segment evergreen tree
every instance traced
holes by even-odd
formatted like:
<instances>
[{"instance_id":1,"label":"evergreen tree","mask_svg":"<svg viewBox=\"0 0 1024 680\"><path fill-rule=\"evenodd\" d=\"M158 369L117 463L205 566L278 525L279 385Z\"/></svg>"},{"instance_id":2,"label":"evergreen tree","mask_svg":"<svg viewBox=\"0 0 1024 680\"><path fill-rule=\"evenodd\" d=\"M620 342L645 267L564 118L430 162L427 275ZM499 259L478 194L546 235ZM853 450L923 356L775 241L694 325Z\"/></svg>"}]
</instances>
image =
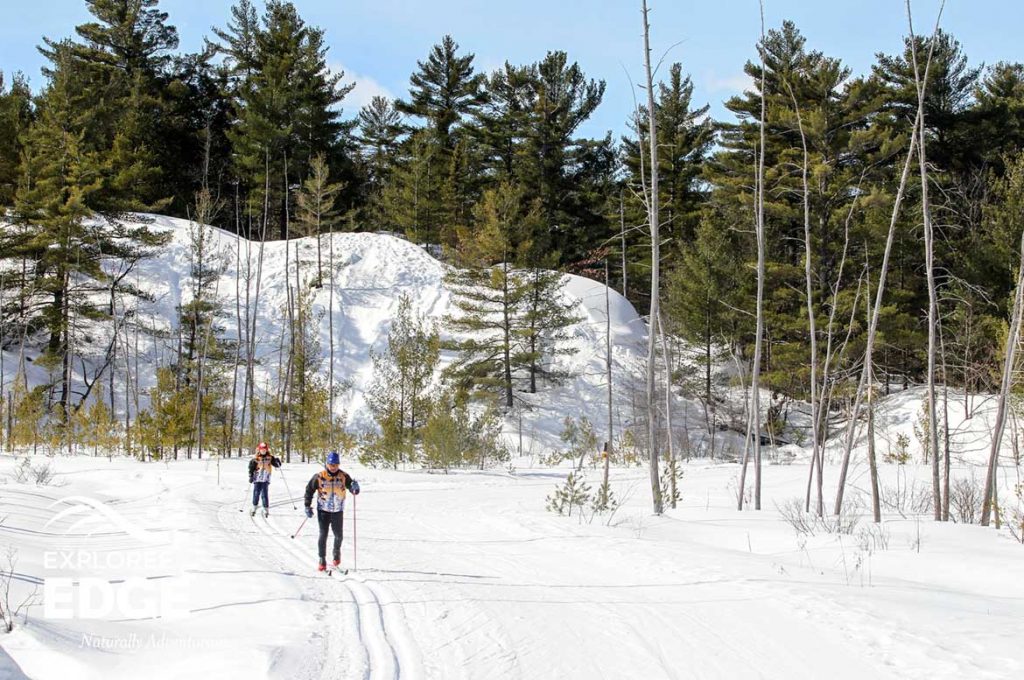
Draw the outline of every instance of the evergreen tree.
<instances>
[{"instance_id":1,"label":"evergreen tree","mask_svg":"<svg viewBox=\"0 0 1024 680\"><path fill-rule=\"evenodd\" d=\"M571 338L570 327L584 319L575 309L576 305L563 299L562 293L566 277L559 272L537 266L532 268L526 276L527 297L524 303L524 320L525 352L522 358L526 361L529 375L529 392L537 393L538 378L557 384L569 376L567 369L556 367L557 358L573 356L578 350L566 342Z\"/></svg>"},{"instance_id":2,"label":"evergreen tree","mask_svg":"<svg viewBox=\"0 0 1024 680\"><path fill-rule=\"evenodd\" d=\"M285 186L308 175L311 162L317 153L325 153L332 168L349 164L346 138L352 125L341 120L340 103L355 85L341 85L343 74L329 70L323 30L306 24L292 3L279 0L270 0L258 27L254 23L252 5L244 0L232 10L234 22L216 34L222 39L216 48L229 56L230 77L236 85L233 93L238 120L228 134L236 155L237 174L247 180L250 203L257 214L268 205L272 223L278 224L281 237L285 236Z\"/></svg>"},{"instance_id":3,"label":"evergreen tree","mask_svg":"<svg viewBox=\"0 0 1024 680\"><path fill-rule=\"evenodd\" d=\"M168 53L178 47L177 29L167 24L167 14L157 9L158 0L85 0L95 20L75 27L80 41L56 41L46 38L41 52L52 62L43 72L52 79L63 69L64 88L70 104L87 115L82 117L82 141L86 150L105 153L105 182L94 198L98 207L106 211L117 211L148 207L157 209L164 204L159 159L163 100L162 85L171 57Z\"/></svg>"},{"instance_id":4,"label":"evergreen tree","mask_svg":"<svg viewBox=\"0 0 1024 680\"><path fill-rule=\"evenodd\" d=\"M449 152L454 149L456 142L453 135L464 117L475 112L487 98L483 89L484 75L475 73L473 65L474 54L458 55L458 45L450 35L445 35L440 44L434 45L426 61L417 61L418 69L410 78L409 100L396 102L397 111L425 119L437 137L440 147Z\"/></svg>"},{"instance_id":5,"label":"evergreen tree","mask_svg":"<svg viewBox=\"0 0 1024 680\"><path fill-rule=\"evenodd\" d=\"M806 142L808 182L807 208L811 234L812 280L816 316L833 299L833 290L855 289L860 268L851 262L863 262L866 256L860 244L868 243L874 258L884 244L891 204L883 190L872 194L868 187L891 187L892 162L903 140L893 140L892 131L872 123L878 118L878 91L874 83L850 79L850 72L840 61L806 48L805 39L790 21L768 32L763 44L766 115L765 181L766 257L767 272L765 332L770 339L761 367L768 385L787 394L800 394L809 384L808 327L804 275L805 199L803 181ZM707 165L704 177L714 185L709 207L718 222L737 232L736 250L748 263L754 256L754 244L750 234L756 196L754 151L759 141L761 63L748 62L745 70L756 84L755 90L729 100L726 105L740 118L736 124L722 124L722 148ZM751 328L741 315L736 326L738 347L745 351ZM752 298L752 277L739 277L743 297ZM885 327L894 333L913 330L909 327ZM847 261L842 280L837 281L844 255ZM826 328L824 318L816 327Z\"/></svg>"},{"instance_id":6,"label":"evergreen tree","mask_svg":"<svg viewBox=\"0 0 1024 680\"><path fill-rule=\"evenodd\" d=\"M397 160L400 144L406 132L402 119L393 102L385 97L375 96L359 113L358 137L363 163L366 169L367 179L367 218L370 224L378 228L387 228L382 212L382 194Z\"/></svg>"},{"instance_id":7,"label":"evergreen tree","mask_svg":"<svg viewBox=\"0 0 1024 680\"><path fill-rule=\"evenodd\" d=\"M18 178L18 170L23 147L23 136L32 120L33 112L31 101L31 92L27 81L21 73L15 73L9 87L5 83L3 73L0 71L0 210L12 206Z\"/></svg>"},{"instance_id":8,"label":"evergreen tree","mask_svg":"<svg viewBox=\"0 0 1024 680\"><path fill-rule=\"evenodd\" d=\"M454 247L458 228L469 222L469 213L475 199L473 184L474 166L471 160L474 154L472 135L465 134L463 118L474 113L485 100L486 95L483 89L484 75L474 73L473 54L458 55L458 45L450 36L445 36L440 44L434 46L426 62L418 61L418 69L410 78L409 101L398 100L395 105L398 112L424 119L428 124L407 147L406 173L396 177L400 188L399 195L407 196L412 188L417 222L415 233L417 240ZM419 189L424 184L432 185L432 191L420 193ZM395 196L393 192L385 201L391 204Z\"/></svg>"},{"instance_id":9,"label":"evergreen tree","mask_svg":"<svg viewBox=\"0 0 1024 680\"><path fill-rule=\"evenodd\" d=\"M446 370L456 379L459 390L476 394L482 391L500 394L506 411L513 407L514 375L531 360L523 341L525 335L524 306L530 292L528 275L515 267L515 260L530 250L529 223L525 218L521 190L507 184L495 190L488 190L475 210L476 228L474 232L465 231L460 241L460 258L469 268L452 270L446 280L454 296L453 305L459 311L446 319L446 326L467 335L463 341L449 343L449 347L460 352L459 360Z\"/></svg>"},{"instance_id":10,"label":"evergreen tree","mask_svg":"<svg viewBox=\"0 0 1024 680\"><path fill-rule=\"evenodd\" d=\"M298 224L302 235L317 237L317 275L313 284L318 288L323 286L323 262L321 237L325 232L329 235L339 220L335 204L344 187L343 183L330 183L330 172L324 154L317 154L311 163L309 177L305 180L296 196Z\"/></svg>"},{"instance_id":11,"label":"evergreen tree","mask_svg":"<svg viewBox=\"0 0 1024 680\"><path fill-rule=\"evenodd\" d=\"M440 225L445 223L442 199L445 174L445 154L441 153L435 136L424 129L412 134L401 146L388 182L383 186L379 201L382 226L389 230L398 231L411 241L418 243L437 244L440 240Z\"/></svg>"},{"instance_id":12,"label":"evergreen tree","mask_svg":"<svg viewBox=\"0 0 1024 680\"><path fill-rule=\"evenodd\" d=\"M659 214L669 243L686 244L692 240L700 220L699 212L707 197L701 177L713 139L714 127L707 115L708 107L692 108L693 86L689 76L683 77L681 64L676 63L671 66L668 83L659 83L655 112L659 141ZM642 199L642 178L651 175L646 150L650 144L646 107L641 107L632 118L631 126L635 137L623 137L621 152L623 165L627 171L626 183L630 190L624 208L632 225L644 222L646 209ZM629 275L634 281L635 299L643 300L645 296L640 292L649 289L650 250L650 236L643 230L627 238L627 261L630 267Z\"/></svg>"},{"instance_id":13,"label":"evergreen tree","mask_svg":"<svg viewBox=\"0 0 1024 680\"><path fill-rule=\"evenodd\" d=\"M703 373L703 390L702 399L707 427L711 432L715 426L712 416L715 401L712 392L712 370L721 358L716 348L730 345L736 336L736 319L733 310L741 304L736 295L738 287L738 263L730 234L709 218L699 224L694 241L682 244L676 266L669 270L667 277L665 312L672 325L683 339L701 350L699 364Z\"/></svg>"},{"instance_id":14,"label":"evergreen tree","mask_svg":"<svg viewBox=\"0 0 1024 680\"><path fill-rule=\"evenodd\" d=\"M399 297L398 307L388 333L386 349L379 353L373 353L374 378L367 395L367 402L382 433L373 443L382 458L396 465L411 458L431 406L431 395L433 379L440 357L440 341L436 328L413 309L411 298L405 295Z\"/></svg>"},{"instance_id":15,"label":"evergreen tree","mask_svg":"<svg viewBox=\"0 0 1024 680\"><path fill-rule=\"evenodd\" d=\"M534 244L538 251L559 253L563 262L580 259L593 243L603 240L606 226L603 218L601 202L591 202L594 196L583 190L593 178L586 171L606 172L606 179L610 180L610 167L601 167L593 145L573 137L580 125L589 118L603 99L605 81L588 80L577 63L569 64L566 52L554 51L530 68L530 111L525 139L520 146L521 164L517 180L529 196L538 200L545 231L534 235ZM605 141L605 160L609 165L613 158L609 136Z\"/></svg>"},{"instance_id":16,"label":"evergreen tree","mask_svg":"<svg viewBox=\"0 0 1024 680\"><path fill-rule=\"evenodd\" d=\"M495 71L488 77L485 87L486 100L477 112L471 130L477 141L480 152L481 170L492 182L515 182L519 175L521 162L520 146L526 138L530 125L530 117L534 93L533 71L530 67L516 66L506 62L502 68Z\"/></svg>"},{"instance_id":17,"label":"evergreen tree","mask_svg":"<svg viewBox=\"0 0 1024 680\"><path fill-rule=\"evenodd\" d=\"M290 448L301 454L303 460L311 460L332 443L332 430L335 426L334 415L329 411L330 398L327 381L323 375L323 357L319 337L323 312L314 312L313 303L315 290L304 286L298 294L296 306L296 335L291 358L291 374L292 386L289 392L291 400L288 411L289 422L280 424L282 434L287 433Z\"/></svg>"}]
</instances>

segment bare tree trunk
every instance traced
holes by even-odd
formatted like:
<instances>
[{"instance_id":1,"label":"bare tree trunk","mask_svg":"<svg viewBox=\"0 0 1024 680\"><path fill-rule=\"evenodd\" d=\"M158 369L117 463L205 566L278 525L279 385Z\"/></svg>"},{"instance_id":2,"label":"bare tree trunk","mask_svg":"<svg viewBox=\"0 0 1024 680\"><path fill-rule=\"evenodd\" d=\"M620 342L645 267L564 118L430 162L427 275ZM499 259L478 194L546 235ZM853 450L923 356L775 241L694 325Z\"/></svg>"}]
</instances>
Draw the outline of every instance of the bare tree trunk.
<instances>
[{"instance_id":1,"label":"bare tree trunk","mask_svg":"<svg viewBox=\"0 0 1024 680\"><path fill-rule=\"evenodd\" d=\"M994 511L996 526L999 529L1000 519L998 508L998 470L999 452L1005 429L1009 404L1009 395L1013 379L1013 374L1020 335L1021 318L1024 313L1024 233L1022 233L1020 247L1020 259L1010 328L1007 339L996 418L993 431L987 470L981 521L981 526L989 526L990 518Z\"/></svg>"},{"instance_id":2,"label":"bare tree trunk","mask_svg":"<svg viewBox=\"0 0 1024 680\"><path fill-rule=\"evenodd\" d=\"M756 301L755 346L751 378L751 403L748 427L748 437L752 434L755 473L754 494L754 505L756 510L761 510L761 483L762 469L760 400L759 396L762 353L764 318L763 302L764 292L765 270L764 176L766 139L765 140L766 112L764 47L765 41L764 14L764 1L760 0L761 38L759 49L761 56L761 106L760 129L756 184L756 210L755 227L757 247L757 286ZM742 506L747 461L745 454L740 481L740 501Z\"/></svg>"},{"instance_id":3,"label":"bare tree trunk","mask_svg":"<svg viewBox=\"0 0 1024 680\"><path fill-rule=\"evenodd\" d=\"M228 422L228 428L226 446L228 457L230 457L234 444L238 388L238 370L241 363L241 350L243 342L243 330L241 310L241 293L240 289L242 237L241 232L238 187L236 182L235 207L236 244L235 253L235 287L236 339L234 360L232 364L232 378L231 405ZM241 448L241 437L239 433L239 453Z\"/></svg>"},{"instance_id":4,"label":"bare tree trunk","mask_svg":"<svg viewBox=\"0 0 1024 680\"><path fill-rule=\"evenodd\" d=\"M607 395L608 399L607 406L607 437L604 450L603 488L606 492L609 487L609 476L610 460L613 454L613 400L611 322L610 313L609 264L606 257L605 262L605 292L606 314L606 365ZM607 501L607 497L603 500Z\"/></svg>"},{"instance_id":5,"label":"bare tree trunk","mask_svg":"<svg viewBox=\"0 0 1024 680\"><path fill-rule=\"evenodd\" d=\"M624 217L624 204L622 190L620 189L619 201L620 233L621 242L622 292L623 297L628 299L627 294L627 244Z\"/></svg>"},{"instance_id":6,"label":"bare tree trunk","mask_svg":"<svg viewBox=\"0 0 1024 680\"><path fill-rule=\"evenodd\" d=\"M868 375L867 394L867 429L868 447L867 454L869 463L873 519L874 523L881 523L879 480L876 453L874 422L874 398L875 394L874 387L873 366L870 362L867 366ZM866 261L865 276L867 282L866 313L870 325L871 314L870 291L870 272ZM865 260L868 260L868 252L865 247ZM870 360L866 356L866 361Z\"/></svg>"},{"instance_id":7,"label":"bare tree trunk","mask_svg":"<svg viewBox=\"0 0 1024 680\"><path fill-rule=\"evenodd\" d=\"M917 59L916 39L914 34L910 0L906 0L906 10L912 48L911 50L918 101L918 109L915 132L919 138L918 154L921 183L921 207L922 211L925 247L925 262L929 301L928 312L927 403L929 421L928 442L929 456L932 462L932 475L934 520L941 521L940 467L937 434L938 424L936 404L935 376L937 344L936 339L936 329L938 321L937 296L934 274L934 233L930 210L924 111L924 86L919 75Z\"/></svg>"},{"instance_id":8,"label":"bare tree trunk","mask_svg":"<svg viewBox=\"0 0 1024 680\"><path fill-rule=\"evenodd\" d=\"M651 237L651 296L649 316L649 330L647 364L647 391L648 437L650 452L650 478L654 513L659 516L664 511L660 483L656 434L655 374L657 327L659 311L659 274L660 256L658 172L658 139L651 63L649 13L646 0L642 0L644 43L644 62L647 88L650 160L650 170L651 174L649 190L644 186Z\"/></svg>"},{"instance_id":9,"label":"bare tree trunk","mask_svg":"<svg viewBox=\"0 0 1024 680\"><path fill-rule=\"evenodd\" d=\"M293 388L296 352L296 311L297 307L293 306L299 293L299 275L296 269L296 289L293 293L288 275L288 264L290 260L290 221L288 213L288 186L287 157L285 154L284 163L285 221L284 225L285 233L286 261L285 275L289 337L289 346L282 404L281 429L284 442L286 462L291 462L292 441L291 436L291 409L294 399ZM299 266L298 244L296 244L296 268Z\"/></svg>"},{"instance_id":10,"label":"bare tree trunk","mask_svg":"<svg viewBox=\"0 0 1024 680\"><path fill-rule=\"evenodd\" d=\"M837 516L841 512L846 480L863 392L869 378L868 371L870 366L880 310L882 306L889 260L895 233L895 227L899 214L913 157L918 135L912 134L894 205L887 237L871 319L866 339L865 360L848 425L844 455L842 463L834 511ZM925 65L924 76L921 80L921 89L926 88L942 11L941 7L933 33L928 58ZM920 123L920 110L912 128L916 131Z\"/></svg>"},{"instance_id":11,"label":"bare tree trunk","mask_svg":"<svg viewBox=\"0 0 1024 680\"><path fill-rule=\"evenodd\" d=\"M951 452L950 448L949 407L947 366L942 324L940 316L938 329L939 333L940 353L942 365L943 387L943 463L944 469L942 503L942 521L949 522Z\"/></svg>"},{"instance_id":12,"label":"bare tree trunk","mask_svg":"<svg viewBox=\"0 0 1024 680\"><path fill-rule=\"evenodd\" d=\"M787 83L796 114L801 139L803 155L802 178L804 221L806 302L807 306L810 342L810 414L812 433L812 468L817 467L820 475L822 466L818 465L819 451L823 445L819 438L818 397L818 359L815 315L811 265L812 253L810 223L810 192L808 176L810 162L806 136L804 129L799 105L791 86ZM821 500L819 494L819 516L821 513Z\"/></svg>"},{"instance_id":13,"label":"bare tree trunk","mask_svg":"<svg viewBox=\"0 0 1024 680\"><path fill-rule=\"evenodd\" d=\"M265 183L263 213L261 217L259 245L257 259L256 277L251 316L247 306L247 313L250 317L250 326L247 332L249 345L247 353L247 373L246 386L250 411L250 436L252 440L258 439L259 430L257 424L255 389L255 376L254 372L256 348L256 331L264 261L265 247L269 218L269 169L265 174ZM265 158L265 163L269 168L269 154ZM247 297L248 295L248 281L247 283Z\"/></svg>"},{"instance_id":14,"label":"bare tree trunk","mask_svg":"<svg viewBox=\"0 0 1024 680\"><path fill-rule=\"evenodd\" d=\"M676 483L676 460L674 447L672 421L672 377L670 356L660 312L658 318L658 324L660 340L662 346L663 360L665 372L666 400L666 421L668 453L669 489L670 506L675 509L677 504L676 499L677 492Z\"/></svg>"}]
</instances>

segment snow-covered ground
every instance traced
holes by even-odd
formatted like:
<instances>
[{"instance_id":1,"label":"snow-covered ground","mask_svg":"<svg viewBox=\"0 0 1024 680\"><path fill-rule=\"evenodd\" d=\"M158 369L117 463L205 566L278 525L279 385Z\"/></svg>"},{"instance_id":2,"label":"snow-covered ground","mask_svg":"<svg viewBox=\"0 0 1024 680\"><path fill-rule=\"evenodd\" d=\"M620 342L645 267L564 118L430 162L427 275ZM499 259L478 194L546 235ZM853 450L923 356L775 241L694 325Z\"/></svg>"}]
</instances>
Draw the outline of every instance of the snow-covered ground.
<instances>
[{"instance_id":1,"label":"snow-covered ground","mask_svg":"<svg viewBox=\"0 0 1024 680\"><path fill-rule=\"evenodd\" d=\"M807 466L765 466L765 510L735 511L736 465L686 464L681 507L652 517L645 468L614 469L612 488L625 504L613 517L586 522L545 512L545 498L564 478L566 470L519 468L514 476L500 471L444 474L363 469L349 460L342 465L360 481L364 492L347 508L344 564L356 568L346 577L316 574L315 533L310 525L290 539L304 517L289 498L317 468L311 465L286 465L272 483L270 520L241 513L247 492L243 460L148 463L85 457L47 459L58 474L50 486L14 482L15 459L0 458L0 537L18 551L11 602L35 588L52 588L51 613L39 604L0 643L8 657L6 678L70 678L512 678L1019 678L1024 670L1024 548L1003 532L960 524L937 524L922 516L889 512L880 530L863 521L849 534L798 535L776 509L804 492ZM884 466L885 484L927 479L927 468ZM89 500L107 508L59 513ZM65 586L61 578L86 579L79 587ZM863 490L863 478L854 475L853 494Z\"/></svg>"}]
</instances>

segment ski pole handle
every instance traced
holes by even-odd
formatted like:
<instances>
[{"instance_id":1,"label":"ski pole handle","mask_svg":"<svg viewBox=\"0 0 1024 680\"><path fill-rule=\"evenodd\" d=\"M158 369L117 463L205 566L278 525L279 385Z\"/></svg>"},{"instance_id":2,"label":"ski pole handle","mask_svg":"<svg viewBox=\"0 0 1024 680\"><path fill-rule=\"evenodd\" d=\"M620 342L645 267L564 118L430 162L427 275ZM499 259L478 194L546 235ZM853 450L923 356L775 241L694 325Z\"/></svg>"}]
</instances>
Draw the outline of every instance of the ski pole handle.
<instances>
[{"instance_id":1,"label":"ski pole handle","mask_svg":"<svg viewBox=\"0 0 1024 680\"><path fill-rule=\"evenodd\" d=\"M302 522L297 529L291 536L293 540L299 533L302 529L304 525L308 520L308 516L307 518L304 518Z\"/></svg>"}]
</instances>

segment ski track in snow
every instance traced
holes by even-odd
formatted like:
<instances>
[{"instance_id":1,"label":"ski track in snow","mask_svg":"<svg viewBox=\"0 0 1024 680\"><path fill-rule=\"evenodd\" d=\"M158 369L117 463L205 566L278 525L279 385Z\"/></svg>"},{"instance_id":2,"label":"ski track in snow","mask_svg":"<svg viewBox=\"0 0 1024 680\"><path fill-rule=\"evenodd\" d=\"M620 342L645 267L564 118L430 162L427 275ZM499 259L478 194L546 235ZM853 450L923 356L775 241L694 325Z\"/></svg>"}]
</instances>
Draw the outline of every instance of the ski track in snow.
<instances>
[{"instance_id":1,"label":"ski track in snow","mask_svg":"<svg viewBox=\"0 0 1024 680\"><path fill-rule=\"evenodd\" d=\"M386 597L386 591L378 584L373 585L362 577L351 572L346 576L334 571L328 578L340 584L349 594L354 605L354 617L364 655L362 662L365 671L362 676L368 680L419 680L423 675L418 650L403 619L399 607L392 596L386 606L378 592ZM302 538L308 543L315 535L307 532L293 540L276 525L273 518L263 519L258 511L252 522L261 533L290 555L294 567L310 571L316 563L315 551L303 549L297 541ZM335 668L331 658L326 658L320 678L337 678L340 669ZM291 506L291 500L272 502L271 509ZM316 531L316 524L310 526L311 519L303 528ZM328 644L326 657L334 653ZM333 637L329 629L327 637Z\"/></svg>"}]
</instances>

